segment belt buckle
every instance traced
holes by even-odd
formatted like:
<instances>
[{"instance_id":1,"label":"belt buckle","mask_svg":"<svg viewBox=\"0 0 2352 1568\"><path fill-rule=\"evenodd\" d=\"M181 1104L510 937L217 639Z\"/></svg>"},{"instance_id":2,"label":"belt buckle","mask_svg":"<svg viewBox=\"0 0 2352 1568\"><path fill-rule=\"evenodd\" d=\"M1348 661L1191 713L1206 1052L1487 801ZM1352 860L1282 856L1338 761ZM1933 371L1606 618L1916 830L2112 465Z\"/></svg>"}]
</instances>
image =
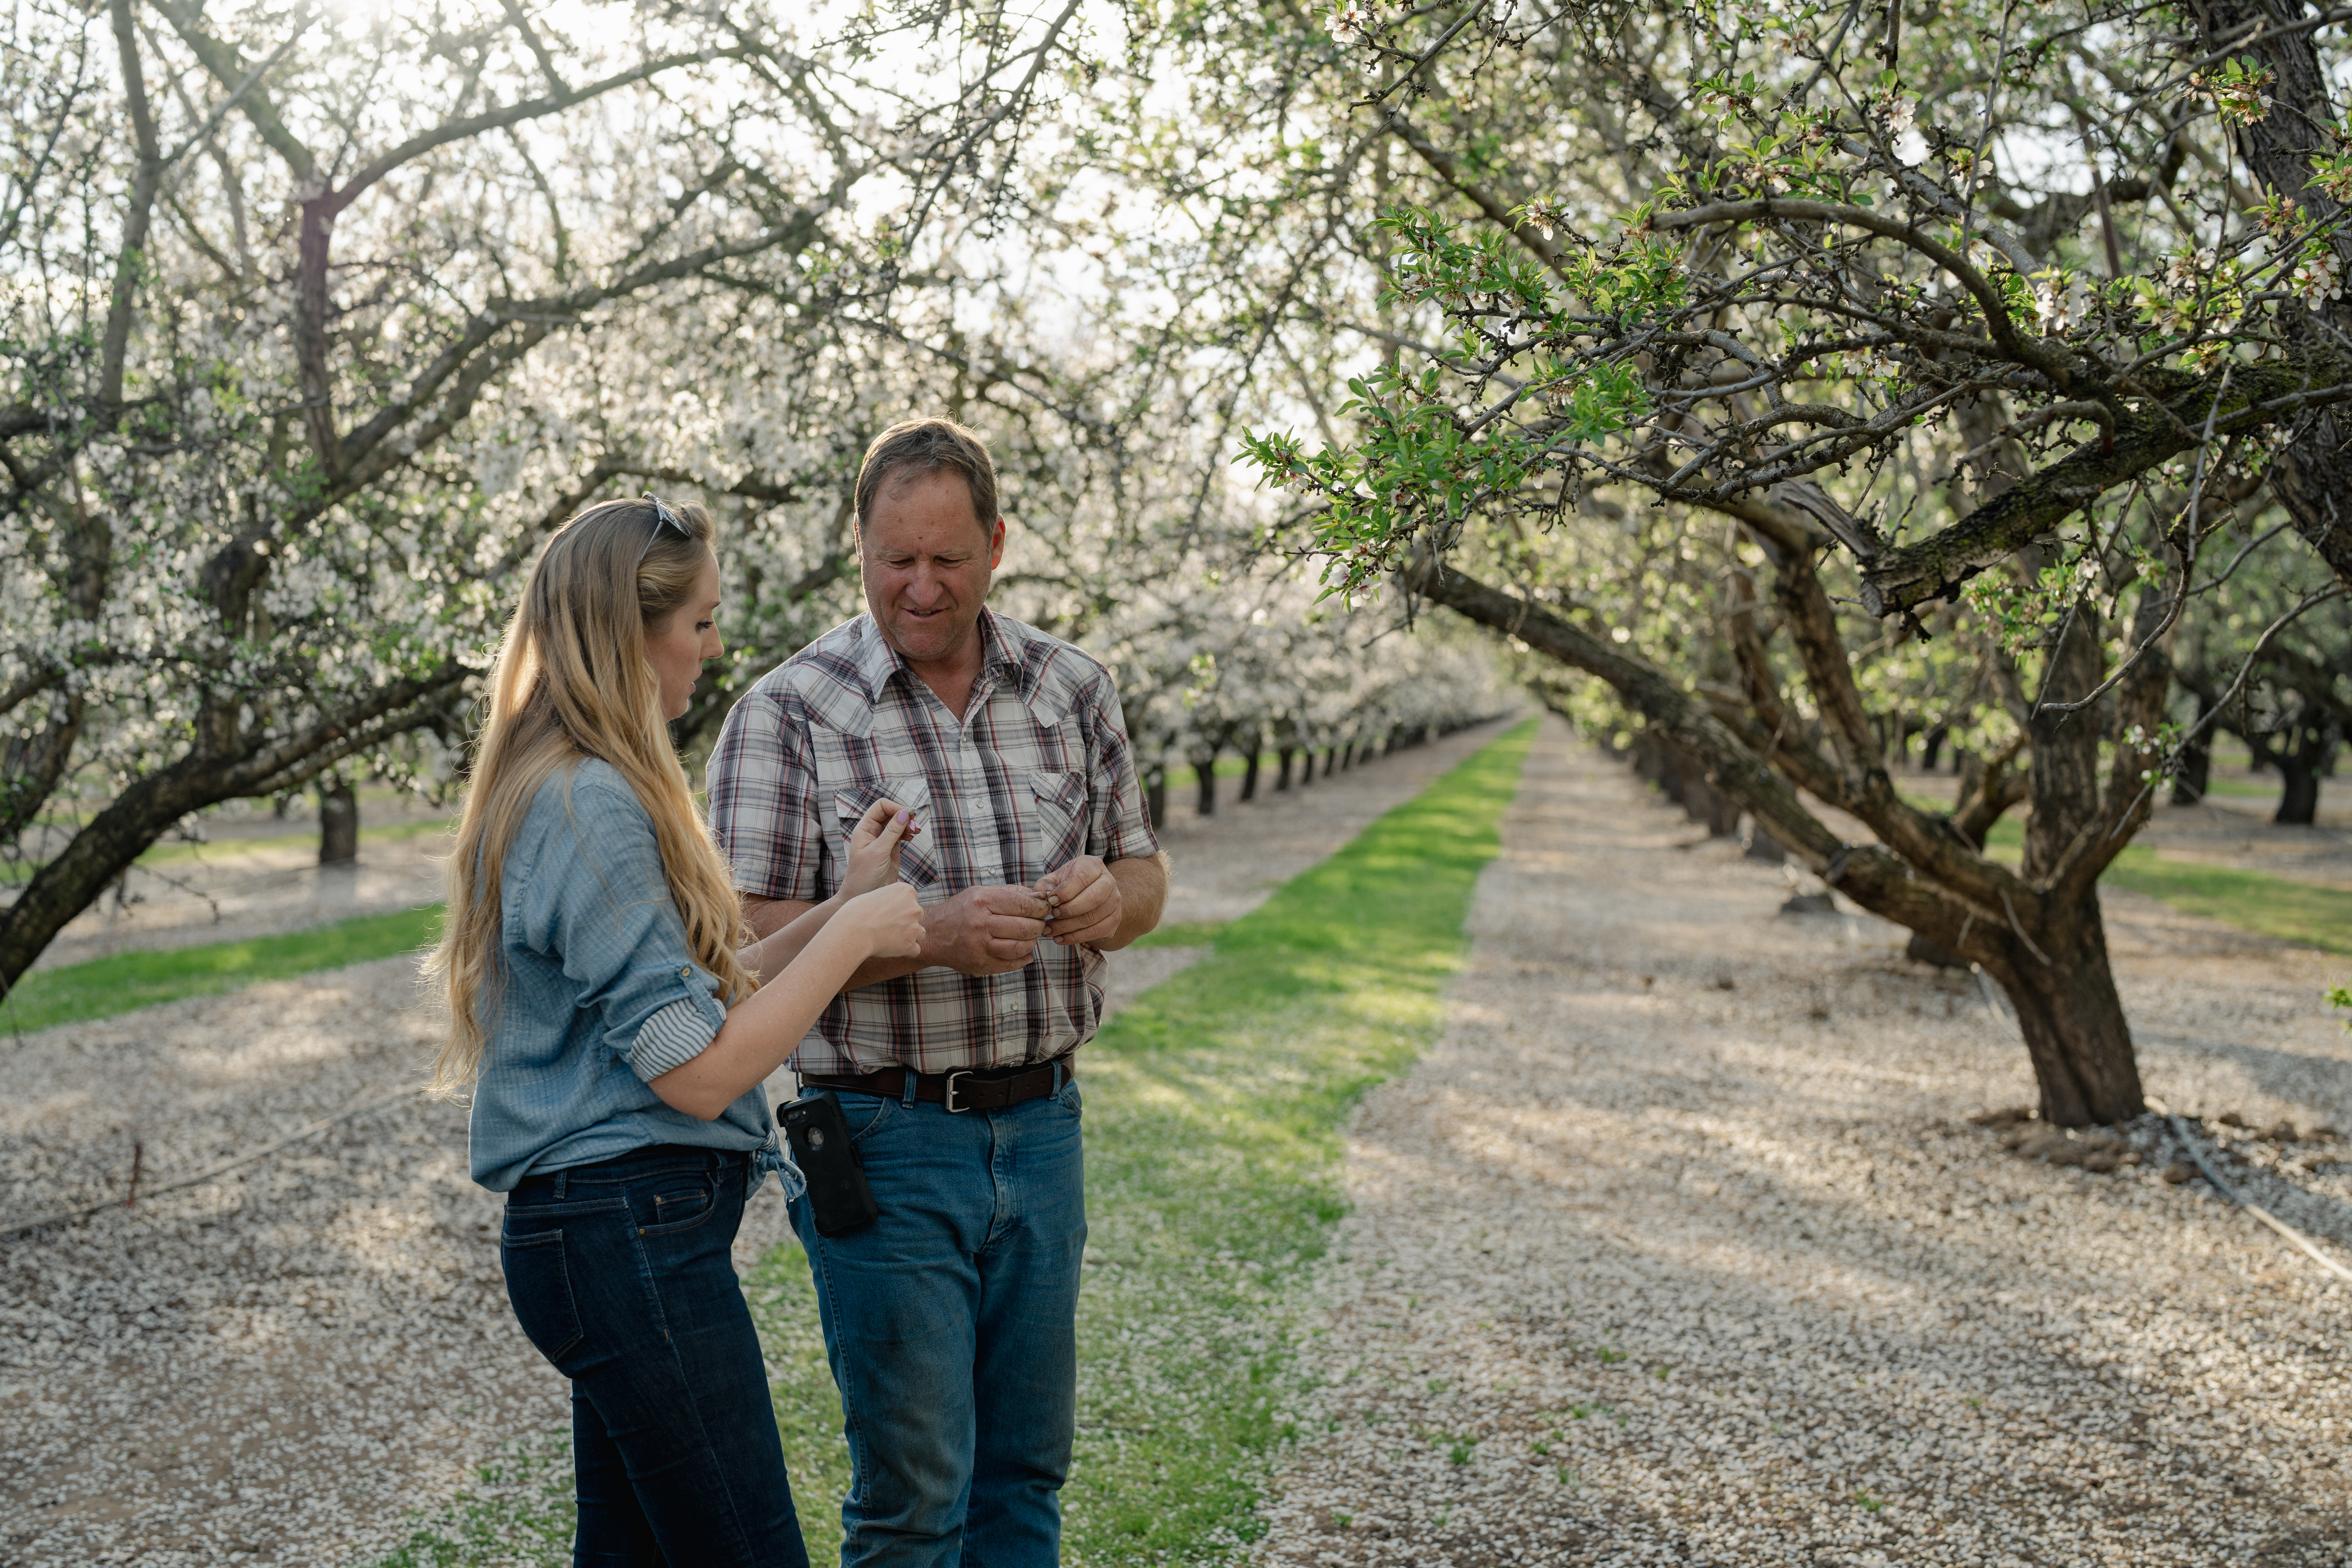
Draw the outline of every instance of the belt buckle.
<instances>
[{"instance_id":1,"label":"belt buckle","mask_svg":"<svg viewBox=\"0 0 2352 1568\"><path fill-rule=\"evenodd\" d=\"M953 1070L947 1074L943 1092L943 1110L950 1114L956 1114L967 1111L971 1108L959 1105L956 1101L959 1079L971 1075L971 1069Z\"/></svg>"}]
</instances>

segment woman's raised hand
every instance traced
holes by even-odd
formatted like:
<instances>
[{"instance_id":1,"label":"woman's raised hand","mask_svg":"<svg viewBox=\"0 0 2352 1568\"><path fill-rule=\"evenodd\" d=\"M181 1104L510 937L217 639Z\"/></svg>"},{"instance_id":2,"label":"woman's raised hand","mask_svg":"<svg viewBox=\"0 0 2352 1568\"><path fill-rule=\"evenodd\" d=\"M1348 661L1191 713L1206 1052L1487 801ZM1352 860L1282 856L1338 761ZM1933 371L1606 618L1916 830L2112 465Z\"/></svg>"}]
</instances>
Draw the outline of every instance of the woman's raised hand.
<instances>
[{"instance_id":1,"label":"woman's raised hand","mask_svg":"<svg viewBox=\"0 0 2352 1568\"><path fill-rule=\"evenodd\" d=\"M847 872L841 890L845 896L854 897L898 882L903 839L921 831L908 809L885 797L869 806L851 831Z\"/></svg>"},{"instance_id":2,"label":"woman's raised hand","mask_svg":"<svg viewBox=\"0 0 2352 1568\"><path fill-rule=\"evenodd\" d=\"M912 886L895 881L848 900L831 922L844 925L853 937L869 945L869 956L880 958L915 957L920 952L926 931L921 907Z\"/></svg>"}]
</instances>

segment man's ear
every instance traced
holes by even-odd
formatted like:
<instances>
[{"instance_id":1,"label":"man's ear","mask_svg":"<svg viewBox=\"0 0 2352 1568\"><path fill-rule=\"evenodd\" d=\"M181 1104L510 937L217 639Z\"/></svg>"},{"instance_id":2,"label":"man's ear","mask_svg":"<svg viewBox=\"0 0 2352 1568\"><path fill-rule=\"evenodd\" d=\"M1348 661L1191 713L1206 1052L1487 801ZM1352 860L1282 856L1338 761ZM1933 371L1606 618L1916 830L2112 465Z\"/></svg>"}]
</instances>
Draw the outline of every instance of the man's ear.
<instances>
[{"instance_id":1,"label":"man's ear","mask_svg":"<svg viewBox=\"0 0 2352 1568\"><path fill-rule=\"evenodd\" d=\"M1007 521L1001 513L992 526L990 545L989 566L992 572L1001 566L1007 532Z\"/></svg>"}]
</instances>

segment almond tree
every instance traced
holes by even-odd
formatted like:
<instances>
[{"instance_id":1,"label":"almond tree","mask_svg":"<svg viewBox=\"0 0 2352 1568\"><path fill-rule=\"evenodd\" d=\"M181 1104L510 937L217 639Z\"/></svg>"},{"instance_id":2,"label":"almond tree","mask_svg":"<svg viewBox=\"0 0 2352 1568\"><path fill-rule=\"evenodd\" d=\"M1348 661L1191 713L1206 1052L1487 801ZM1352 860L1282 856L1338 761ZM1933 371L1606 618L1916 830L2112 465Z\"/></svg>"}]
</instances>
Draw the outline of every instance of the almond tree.
<instances>
[{"instance_id":1,"label":"almond tree","mask_svg":"<svg viewBox=\"0 0 2352 1568\"><path fill-rule=\"evenodd\" d=\"M2342 593L2351 534L2334 410L2352 394L2341 316L2351 175L2327 95L2335 18L2126 8L1653 0L1560 9L1195 5L1152 37L1164 58L1225 58L1182 104L1183 153L1156 161L1164 200L1205 229L1262 408L1306 402L1313 435L1269 422L1247 445L1263 475L1297 499L1300 538L1343 595L1395 591L1452 608L1609 686L1838 891L1981 965L2015 1004L2048 1118L2069 1125L2133 1117L2144 1103L2130 1035L2108 966L2095 883L2146 816L2182 739L2168 728L2168 648L2244 506L2278 505L2339 577L2283 615ZM1906 798L1893 777L1899 667L1932 637L1985 762L1970 793L1949 813ZM1622 567L1627 529L1703 578L1684 639L1657 638L1661 608ZM2032 802L2020 864L1986 856L1984 832L2019 797ZM1868 837L1842 836L1815 803L1858 819Z\"/></svg>"},{"instance_id":2,"label":"almond tree","mask_svg":"<svg viewBox=\"0 0 2352 1568\"><path fill-rule=\"evenodd\" d=\"M890 330L907 259L940 216L989 213L1037 100L1070 58L1075 4L1017 25L933 3L843 10L836 25L747 6L465 5L376 16L362 7L110 0L92 9L31 1L5 23L8 162L0 177L0 550L16 569L0 581L0 843L30 874L0 921L0 989L142 852L193 813L232 797L290 793L330 768L426 763L462 742L463 709L519 570L551 526L597 497L700 481L733 498L756 537L748 618L786 637L797 604L842 575L845 479L861 439L906 394L854 373ZM730 377L751 390L723 430L681 432L681 391Z\"/></svg>"}]
</instances>

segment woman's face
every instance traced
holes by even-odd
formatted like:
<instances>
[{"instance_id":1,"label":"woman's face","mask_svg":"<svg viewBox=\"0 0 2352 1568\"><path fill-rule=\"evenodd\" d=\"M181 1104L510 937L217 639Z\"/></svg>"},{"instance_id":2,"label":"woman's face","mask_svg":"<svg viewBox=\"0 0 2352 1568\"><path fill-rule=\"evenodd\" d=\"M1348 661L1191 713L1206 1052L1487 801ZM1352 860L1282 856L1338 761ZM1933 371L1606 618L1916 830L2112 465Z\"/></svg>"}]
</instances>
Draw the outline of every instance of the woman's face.
<instances>
[{"instance_id":1,"label":"woman's face","mask_svg":"<svg viewBox=\"0 0 2352 1568\"><path fill-rule=\"evenodd\" d=\"M723 651L715 626L715 611L720 596L719 571L715 558L708 555L688 599L667 616L646 626L647 658L659 681L664 717L673 721L686 714L703 664Z\"/></svg>"}]
</instances>

